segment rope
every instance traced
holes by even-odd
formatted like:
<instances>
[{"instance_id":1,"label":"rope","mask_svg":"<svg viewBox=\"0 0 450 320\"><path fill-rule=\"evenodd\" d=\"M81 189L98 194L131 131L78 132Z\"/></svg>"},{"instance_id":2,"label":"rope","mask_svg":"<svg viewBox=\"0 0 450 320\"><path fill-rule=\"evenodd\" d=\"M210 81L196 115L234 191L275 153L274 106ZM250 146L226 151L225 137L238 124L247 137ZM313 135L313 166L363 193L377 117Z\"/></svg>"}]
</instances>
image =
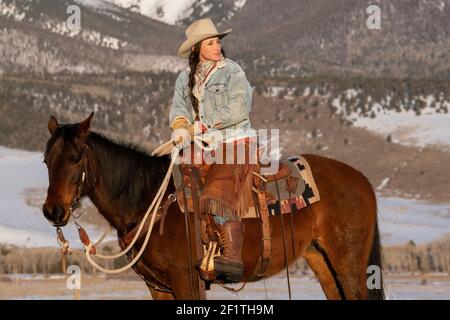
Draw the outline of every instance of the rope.
<instances>
[{"instance_id":1,"label":"rope","mask_svg":"<svg viewBox=\"0 0 450 320\"><path fill-rule=\"evenodd\" d=\"M66 252L74 253L79 254L84 254L84 252L80 250L70 248L69 246L69 242L67 241L58 241L58 242L64 251L64 249L68 250ZM113 227L109 224L103 234L90 248L99 246L110 232L111 232L112 228ZM104 257L104 256L100 254L97 254L95 255L101 258Z\"/></svg>"},{"instance_id":2,"label":"rope","mask_svg":"<svg viewBox=\"0 0 450 320\"><path fill-rule=\"evenodd\" d=\"M168 140L157 148L152 152L152 156L155 155L156 155L162 152L164 153L164 151L173 146L173 142L172 140Z\"/></svg>"},{"instance_id":3,"label":"rope","mask_svg":"<svg viewBox=\"0 0 450 320\"><path fill-rule=\"evenodd\" d=\"M68 252L78 254L84 254L84 252L80 250L70 248L69 243L68 241L64 239L60 239L58 235L58 243L61 247L63 254ZM109 224L106 230L105 230L103 234L92 247L96 247L101 244L106 237L111 231L113 227ZM97 256L101 256L100 254ZM59 236L59 231L58 234Z\"/></svg>"},{"instance_id":4,"label":"rope","mask_svg":"<svg viewBox=\"0 0 450 320\"><path fill-rule=\"evenodd\" d=\"M238 289L233 289L235 288L228 287L224 284L223 283L219 283L220 286L225 289L232 292L237 293L243 290L247 283L248 282L244 282L242 286Z\"/></svg>"},{"instance_id":5,"label":"rope","mask_svg":"<svg viewBox=\"0 0 450 320\"><path fill-rule=\"evenodd\" d=\"M140 250L133 260L123 267L118 269L107 269L99 265L94 261L93 262L90 252L90 248L91 250L93 244L85 245L85 254L89 262L98 270L105 273L110 274L115 274L123 272L127 270L133 266L140 258L147 246L152 231L156 216L157 211L163 198L164 193L168 186L175 161L178 155L178 152L174 152L170 165L168 169L165 177L152 203L148 209L140 226L137 232L135 237L132 242L126 250L127 251L136 241L145 221L153 208L152 216L148 230L143 244ZM113 255L116 256L120 256L124 254L123 251L121 254ZM177 150L179 148L174 148Z\"/></svg>"},{"instance_id":6,"label":"rope","mask_svg":"<svg viewBox=\"0 0 450 320\"><path fill-rule=\"evenodd\" d=\"M112 227L110 223L107 228L103 234L100 238L100 239L93 245L97 247L106 237L111 231L112 229Z\"/></svg>"},{"instance_id":7,"label":"rope","mask_svg":"<svg viewBox=\"0 0 450 320\"><path fill-rule=\"evenodd\" d=\"M93 245L90 240L87 245L83 243L87 260L99 271L109 274L113 274L120 273L127 270L139 260L145 249L148 243L153 227L157 214L157 213L166 190L169 183L174 164L179 153L179 148L175 145L172 155L172 159L166 174L159 189L140 224L138 229L132 241L127 248L117 254L109 255L96 254L97 257L107 260L115 259L124 255L132 248L139 237L141 232L148 217L152 212L152 217L150 223L144 242L140 250L133 260L123 267L118 269L107 269L102 267L92 260L91 251L95 253L95 247L102 242L111 229L111 225L109 225L109 229L105 231L102 237ZM58 238L58 242L62 248L63 252L80 253L84 253L80 250L76 250L69 248L69 243L62 236L62 239ZM166 142L163 146L167 144Z\"/></svg>"}]
</instances>

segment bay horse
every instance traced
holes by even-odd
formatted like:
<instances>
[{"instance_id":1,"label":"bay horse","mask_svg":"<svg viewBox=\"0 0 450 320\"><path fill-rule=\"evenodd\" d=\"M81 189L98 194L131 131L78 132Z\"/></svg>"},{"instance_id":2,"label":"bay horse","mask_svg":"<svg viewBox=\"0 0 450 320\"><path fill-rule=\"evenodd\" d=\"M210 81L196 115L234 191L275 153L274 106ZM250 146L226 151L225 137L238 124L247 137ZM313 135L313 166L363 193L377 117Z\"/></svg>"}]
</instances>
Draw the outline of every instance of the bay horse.
<instances>
[{"instance_id":1,"label":"bay horse","mask_svg":"<svg viewBox=\"0 0 450 320\"><path fill-rule=\"evenodd\" d=\"M364 175L347 164L317 155L306 154L301 155L308 161L322 200L295 213L293 217L294 241L287 241L287 260L290 265L302 255L318 279L327 299L384 299L383 287L367 289L367 267L373 265L381 267L381 250L378 226L376 197L372 186ZM47 125L51 135L47 143L44 158L49 174L49 185L43 209L44 216L56 227L65 226L70 218L70 210L77 196L88 196L99 211L116 230L119 238L123 237L139 224L156 193L170 164L170 157L154 157L130 144L114 142L103 135L90 130L92 114L83 121L73 124L59 124L52 115ZM153 231L148 245L139 261L132 268L139 274L151 275L153 285L147 283L153 299L195 299L196 295L190 283L189 273L190 267L184 217L178 206L174 204L169 207L165 221L165 229L163 235ZM261 241L259 218L244 219L245 231L242 252L245 269L243 281L254 281L253 273L260 258ZM268 277L280 272L285 266L281 219L271 215L270 220L272 244L272 261L263 277ZM80 177L82 169L86 167L86 180L81 186ZM286 239L292 239L292 228L286 228ZM172 182L166 191L166 196L175 190ZM288 223L289 214L283 214L284 223ZM190 239L193 249L196 240ZM135 243L139 250L142 241ZM190 227L194 225L190 214ZM190 235L195 234L192 228Z\"/></svg>"}]
</instances>

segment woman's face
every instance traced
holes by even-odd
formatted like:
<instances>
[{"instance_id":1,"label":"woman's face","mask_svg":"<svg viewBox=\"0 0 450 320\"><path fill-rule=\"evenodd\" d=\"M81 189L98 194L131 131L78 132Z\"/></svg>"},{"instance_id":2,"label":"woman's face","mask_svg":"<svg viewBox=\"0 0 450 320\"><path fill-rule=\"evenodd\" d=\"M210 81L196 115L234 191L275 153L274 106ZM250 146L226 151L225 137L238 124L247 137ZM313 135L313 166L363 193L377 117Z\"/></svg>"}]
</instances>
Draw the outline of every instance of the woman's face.
<instances>
[{"instance_id":1,"label":"woman's face","mask_svg":"<svg viewBox=\"0 0 450 320\"><path fill-rule=\"evenodd\" d=\"M200 62L207 60L215 61L215 62L220 60L221 58L221 41L219 37L215 37L207 39L206 39L201 42L200 49Z\"/></svg>"}]
</instances>

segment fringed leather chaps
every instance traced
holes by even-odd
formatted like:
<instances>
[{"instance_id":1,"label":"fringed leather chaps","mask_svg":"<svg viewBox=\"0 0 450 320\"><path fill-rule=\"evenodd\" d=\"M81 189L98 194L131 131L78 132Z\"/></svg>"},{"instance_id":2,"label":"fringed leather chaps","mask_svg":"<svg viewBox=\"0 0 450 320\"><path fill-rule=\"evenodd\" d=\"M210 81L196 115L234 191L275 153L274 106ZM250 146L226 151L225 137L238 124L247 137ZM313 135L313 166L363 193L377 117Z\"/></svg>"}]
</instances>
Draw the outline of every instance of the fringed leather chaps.
<instances>
[{"instance_id":1,"label":"fringed leather chaps","mask_svg":"<svg viewBox=\"0 0 450 320\"><path fill-rule=\"evenodd\" d=\"M224 217L229 221L240 221L247 211L249 207L249 203L251 199L251 189L253 181L253 177L252 173L256 168L256 164L249 164L248 149L248 143L245 143L246 156L246 160L244 164L237 164L236 157L236 144L235 147L235 159L234 164L222 164L216 163L212 164L206 176L204 186L200 200L200 209L202 214L210 214ZM224 158L226 156L224 150Z\"/></svg>"}]
</instances>

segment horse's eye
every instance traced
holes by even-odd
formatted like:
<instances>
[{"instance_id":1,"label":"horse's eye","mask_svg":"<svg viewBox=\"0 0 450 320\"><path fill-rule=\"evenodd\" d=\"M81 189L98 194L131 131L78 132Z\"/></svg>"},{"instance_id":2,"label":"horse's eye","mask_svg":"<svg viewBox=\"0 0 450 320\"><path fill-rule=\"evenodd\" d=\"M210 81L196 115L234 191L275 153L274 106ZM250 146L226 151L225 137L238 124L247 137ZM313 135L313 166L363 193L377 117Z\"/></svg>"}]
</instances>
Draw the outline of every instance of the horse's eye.
<instances>
[{"instance_id":1,"label":"horse's eye","mask_svg":"<svg viewBox=\"0 0 450 320\"><path fill-rule=\"evenodd\" d=\"M70 159L72 162L76 164L80 162L82 158L82 156L81 155L77 155L75 156L71 156Z\"/></svg>"}]
</instances>

